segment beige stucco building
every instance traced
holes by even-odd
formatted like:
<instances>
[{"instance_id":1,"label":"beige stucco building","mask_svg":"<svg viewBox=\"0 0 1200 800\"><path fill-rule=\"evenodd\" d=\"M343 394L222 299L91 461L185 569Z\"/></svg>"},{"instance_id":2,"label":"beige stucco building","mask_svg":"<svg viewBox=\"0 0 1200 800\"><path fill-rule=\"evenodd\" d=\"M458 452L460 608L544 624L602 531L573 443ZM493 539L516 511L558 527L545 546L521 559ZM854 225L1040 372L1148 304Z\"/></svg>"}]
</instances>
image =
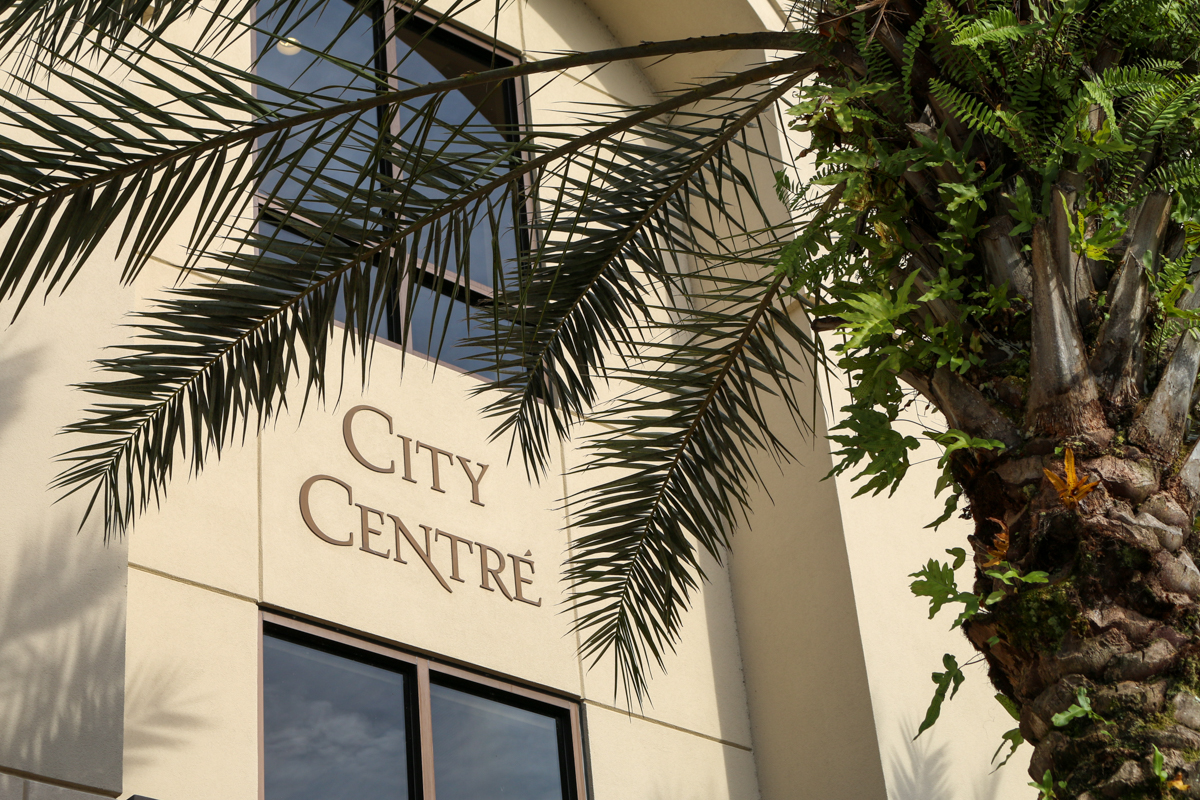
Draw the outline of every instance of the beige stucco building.
<instances>
[{"instance_id":1,"label":"beige stucco building","mask_svg":"<svg viewBox=\"0 0 1200 800\"><path fill-rule=\"evenodd\" d=\"M403 760L394 795L492 798L455 776L478 773L519 800L553 796L581 800L941 800L1028 797L1022 754L993 776L989 759L1010 723L977 666L935 729L913 743L944 651L970 656L966 642L907 592L908 574L963 538L961 526L926 532L935 469L924 462L896 497L851 499L852 485L828 479L829 449L824 440L795 440L799 463L764 470L768 480L726 566L708 565L711 579L686 617L681 645L651 684L650 703L630 710L614 686L611 666L582 664L558 576L573 535L569 496L584 484L566 472L582 458L570 445L559 450L554 478L532 486L469 394L477 379L409 356L401 379L400 351L379 345L366 390L349 382L322 406L278 419L197 477L178 473L162 508L143 517L127 539L106 544L95 522L76 532L83 504L48 491L65 441L55 433L79 416L88 399L70 388L120 332L121 319L174 280L183 225L133 287L120 289L102 247L71 289L26 312L0 336L0 485L6 557L0 561L0 800L64 800L136 796L164 800L267 800L319 796L321 757L366 770ZM493 29L485 13L462 15L463 26L486 28L522 57L740 30L779 28L785 23L774 0L514 0ZM726 53L649 64L627 63L530 88L526 114L546 120L580 102L643 102L657 91L731 67ZM394 686L395 720L371 719L372 711L340 706L367 679ZM537 751L559 783L527 798L510 788L532 779L520 759ZM339 695L318 679L300 690L289 658L325 669ZM449 745L444 722L453 705L467 721Z\"/></svg>"}]
</instances>

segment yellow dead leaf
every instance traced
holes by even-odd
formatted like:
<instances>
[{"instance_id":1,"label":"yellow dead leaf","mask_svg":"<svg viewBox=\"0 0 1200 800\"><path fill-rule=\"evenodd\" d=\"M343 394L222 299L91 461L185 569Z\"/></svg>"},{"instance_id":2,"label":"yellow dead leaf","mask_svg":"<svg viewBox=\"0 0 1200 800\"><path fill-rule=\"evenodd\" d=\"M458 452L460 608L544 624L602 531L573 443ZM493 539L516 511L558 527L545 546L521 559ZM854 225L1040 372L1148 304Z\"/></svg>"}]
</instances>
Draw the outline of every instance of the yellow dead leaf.
<instances>
[{"instance_id":1,"label":"yellow dead leaf","mask_svg":"<svg viewBox=\"0 0 1200 800\"><path fill-rule=\"evenodd\" d=\"M993 548L987 551L989 559L981 566L985 569L997 565L1005 560L1009 546L1009 530L1007 525L1002 520L989 516L989 520L997 523L1002 531L995 536Z\"/></svg>"},{"instance_id":2,"label":"yellow dead leaf","mask_svg":"<svg viewBox=\"0 0 1200 800\"><path fill-rule=\"evenodd\" d=\"M1174 779L1170 780L1165 784L1168 788L1186 792L1191 786L1183 782L1183 773L1177 773Z\"/></svg>"},{"instance_id":3,"label":"yellow dead leaf","mask_svg":"<svg viewBox=\"0 0 1200 800\"><path fill-rule=\"evenodd\" d=\"M1064 466L1066 475L1065 480L1047 468L1043 469L1044 474L1058 492L1061 502L1069 508L1073 508L1098 485L1099 481L1087 483L1079 478L1075 469L1075 458L1072 448L1065 448Z\"/></svg>"}]
</instances>

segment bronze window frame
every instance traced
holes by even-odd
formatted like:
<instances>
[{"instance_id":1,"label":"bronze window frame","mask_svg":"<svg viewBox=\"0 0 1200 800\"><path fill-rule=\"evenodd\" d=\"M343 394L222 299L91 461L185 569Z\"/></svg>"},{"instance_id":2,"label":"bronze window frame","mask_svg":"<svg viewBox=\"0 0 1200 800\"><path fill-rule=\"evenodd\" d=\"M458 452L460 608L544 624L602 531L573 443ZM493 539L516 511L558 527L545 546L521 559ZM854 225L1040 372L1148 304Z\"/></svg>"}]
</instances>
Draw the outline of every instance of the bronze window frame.
<instances>
[{"instance_id":1,"label":"bronze window frame","mask_svg":"<svg viewBox=\"0 0 1200 800\"><path fill-rule=\"evenodd\" d=\"M260 608L258 626L258 798L265 800L265 739L263 641L270 627L281 628L310 639L324 641L343 649L349 649L404 665L415 678L415 736L409 747L415 748L415 756L409 756L417 769L415 800L435 800L431 683L445 677L445 684L457 688L459 684L468 684L515 698L519 707L524 700L564 711L570 743L565 752L560 752L567 784L567 800L588 800L582 713L582 699L551 690L531 688L513 677L501 676L464 664L457 665L398 643L386 642L376 637L348 633L335 627Z\"/></svg>"}]
</instances>

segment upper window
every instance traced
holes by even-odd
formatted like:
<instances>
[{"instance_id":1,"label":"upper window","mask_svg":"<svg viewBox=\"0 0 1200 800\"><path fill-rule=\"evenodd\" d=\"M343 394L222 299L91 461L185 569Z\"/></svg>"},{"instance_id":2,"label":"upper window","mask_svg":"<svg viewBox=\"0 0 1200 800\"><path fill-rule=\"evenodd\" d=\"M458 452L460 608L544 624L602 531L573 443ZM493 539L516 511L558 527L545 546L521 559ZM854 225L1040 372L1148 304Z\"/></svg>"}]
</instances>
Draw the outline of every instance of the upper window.
<instances>
[{"instance_id":1,"label":"upper window","mask_svg":"<svg viewBox=\"0 0 1200 800\"><path fill-rule=\"evenodd\" d=\"M265 800L419 800L576 800L580 795L578 711L575 703L522 689L404 654L334 640L301 623L266 624L263 631L263 752Z\"/></svg>"},{"instance_id":2,"label":"upper window","mask_svg":"<svg viewBox=\"0 0 1200 800\"><path fill-rule=\"evenodd\" d=\"M346 102L379 90L379 85L361 72L332 62L368 67L394 87L423 84L516 63L494 49L394 8L385 14L382 3L365 16L353 16L354 3L342 0L274 0L259 0L256 41L258 74L324 104ZM374 334L397 341L407 339L410 349L467 370L481 366L475 353L461 341L472 333L491 301L498 277L515 269L519 256L518 201L499 188L480 208L462 246L441 248L438 264L419 260L416 279L404 284L375 329ZM519 128L516 84L510 80L499 86L480 86L450 93L438 104L436 125L413 125L411 111L403 111L394 119L384 119L380 110L357 119L349 137L314 136L315 127L296 129L281 155L302 151L298 172L275 171L262 185L262 194L286 201L295 199L307 180L314 178L304 203L310 208L332 211L368 158L369 144L383 130L410 144L419 138L425 148L438 148L455 136L449 151L464 164L488 146L510 141ZM299 246L309 246L302 229L270 227L263 232ZM277 28L277 16L286 12L289 18L279 38L265 32ZM404 165L375 164L377 175L385 178ZM423 192L435 201L439 188L423 185ZM286 103L287 97L270 96L270 101Z\"/></svg>"}]
</instances>

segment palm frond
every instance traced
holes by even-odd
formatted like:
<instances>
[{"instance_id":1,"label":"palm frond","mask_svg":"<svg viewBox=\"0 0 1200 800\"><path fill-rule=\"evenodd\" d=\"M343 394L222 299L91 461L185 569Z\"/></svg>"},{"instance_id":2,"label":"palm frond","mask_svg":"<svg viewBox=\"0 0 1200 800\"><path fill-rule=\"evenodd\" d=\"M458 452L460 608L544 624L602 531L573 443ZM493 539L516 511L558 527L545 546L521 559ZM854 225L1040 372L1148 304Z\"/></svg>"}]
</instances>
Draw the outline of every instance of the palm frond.
<instances>
[{"instance_id":1,"label":"palm frond","mask_svg":"<svg viewBox=\"0 0 1200 800\"><path fill-rule=\"evenodd\" d=\"M428 98L409 112L418 118L434 116L440 98L468 87L489 85L527 75L559 72L572 67L675 52L736 49L747 45L798 48L813 42L796 34L750 34L653 44L532 62L399 90L383 90L350 99L299 94L262 77L165 42L157 44L158 52L137 59L117 48L106 51L111 60L130 73L122 82L80 65L53 67L50 75L88 97L89 104L64 101L34 81L25 82L26 89L40 96L30 99L15 91L0 92L0 111L9 117L12 134L0 139L0 224L10 223L9 238L0 260L0 296L19 294L18 313L38 286L48 291L65 288L100 239L124 221L119 247L125 280L132 280L195 196L222 198L222 202L203 202L195 219L188 252L193 256L207 251L221 229L240 217L253 194L270 172L286 172L302 157L306 147L284 147L289 137L304 135L310 148L351 135L358 120L374 109L387 109L392 116L402 105ZM282 100L271 102L255 97L251 86ZM681 107L673 98L662 110ZM317 53L315 57L338 63L334 57Z\"/></svg>"},{"instance_id":2,"label":"palm frond","mask_svg":"<svg viewBox=\"0 0 1200 800\"><path fill-rule=\"evenodd\" d=\"M757 479L755 454L765 452L782 459L790 456L767 409L773 399L802 420L795 391L806 373L812 376L816 343L800 330L779 301L783 276L741 281L715 272L697 275L699 286L684 304L661 309L667 319L640 349L641 358L613 371L613 377L634 386L608 409L591 417L607 429L583 443L589 457L575 472L608 478L583 496L578 508L572 508L572 525L584 534L575 539L567 569L579 615L575 627L586 634L583 654L595 663L611 653L618 682L636 701L644 698L651 666L661 667L679 635L682 613L703 576L698 547L721 561L730 533L748 507L750 488Z\"/></svg>"},{"instance_id":3,"label":"palm frond","mask_svg":"<svg viewBox=\"0 0 1200 800\"><path fill-rule=\"evenodd\" d=\"M501 420L493 436L513 435L531 477L540 477L550 459L550 443L568 437L573 423L587 414L596 397L609 352L622 357L635 329L646 322L654 294L675 295L691 270L679 253L700 251L698 236L715 245L720 242L719 230L739 227L738 202L723 193L727 182L744 186L749 180L725 152L732 142L804 76L800 72L776 87L766 87L710 113L680 113L667 124L648 122L589 158L586 164L564 163L558 171L559 187L531 228L540 241L513 288L495 309L492 330L475 341L495 354L493 368L502 377L479 391L501 393L484 412ZM691 209L703 209L715 217L705 225ZM538 187L544 197L547 180L543 176Z\"/></svg>"},{"instance_id":4,"label":"palm frond","mask_svg":"<svg viewBox=\"0 0 1200 800\"><path fill-rule=\"evenodd\" d=\"M190 454L193 470L200 470L211 447L217 452L235 430L245 430L248 414L260 425L271 415L286 380L285 365L297 363L299 346L311 367L305 377L306 390L321 392L326 339L334 332L336 297L341 296L347 324L343 347L368 352L385 297L396 297L404 277L417 274L419 261L438 265L437 280L446 280L452 253L464 254L476 214L498 190L521 189L524 177L619 136L667 112L812 64L816 59L802 55L722 78L629 113L597 121L586 134L566 136L550 129L538 139L565 141L557 146L474 140L469 160L446 142L384 136L362 145L381 160L396 159L406 169L382 192L379 179L333 185L320 164L313 168L289 161L290 172L308 191L320 182L331 186L326 196L295 199L271 194L258 219L279 229L301 227L305 236L323 245L300 248L301 270L275 276L270 257L298 251L275 234L241 236L242 251L224 256L227 273L201 268L210 281L182 289L154 316L138 326L138 334L122 355L101 364L118 379L84 387L107 399L71 431L99 438L63 455L70 466L55 485L68 493L89 489L104 511L107 531L122 533L141 509L161 495L179 453ZM513 164L511 157L517 148L530 148L535 157ZM230 319L220 298L228 291L228 306L245 310L243 315ZM262 289L256 287L258 266L268 269ZM411 312L416 302L411 289L404 301ZM345 137L354 126L336 127ZM178 328L168 322L179 316Z\"/></svg>"}]
</instances>

